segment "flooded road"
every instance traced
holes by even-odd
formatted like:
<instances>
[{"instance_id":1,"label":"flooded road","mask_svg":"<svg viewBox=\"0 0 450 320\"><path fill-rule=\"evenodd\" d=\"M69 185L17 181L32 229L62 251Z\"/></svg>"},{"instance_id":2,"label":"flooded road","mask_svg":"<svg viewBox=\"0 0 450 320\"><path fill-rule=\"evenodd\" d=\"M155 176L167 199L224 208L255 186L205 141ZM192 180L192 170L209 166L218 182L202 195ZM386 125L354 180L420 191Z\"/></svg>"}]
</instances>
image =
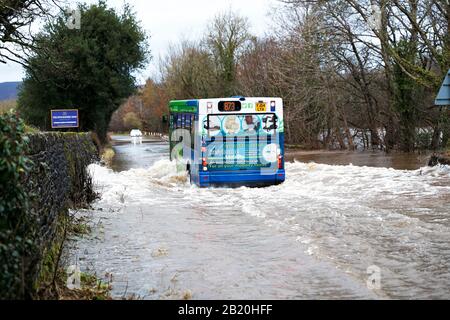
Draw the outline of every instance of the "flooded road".
<instances>
[{"instance_id":1,"label":"flooded road","mask_svg":"<svg viewBox=\"0 0 450 320\"><path fill-rule=\"evenodd\" d=\"M335 165L300 162L302 155L295 156L299 161L286 164L287 180L283 185L259 189L200 189L189 184L185 175L177 173L174 164L168 161L168 145L162 142L148 141L141 145L132 145L124 138L116 138L114 171L94 164L90 168L100 197L92 210L79 212L92 220L93 233L73 244L72 259L83 269L106 278L112 276L113 295L117 298L133 295L145 299L177 299L181 298L204 299L391 299L450 298L450 167L422 168L407 171L380 167L359 167L350 159L354 165ZM370 270L377 270L374 288L367 285ZM378 163L390 161L372 157ZM340 156L338 164L345 164L344 157Z\"/></svg>"}]
</instances>

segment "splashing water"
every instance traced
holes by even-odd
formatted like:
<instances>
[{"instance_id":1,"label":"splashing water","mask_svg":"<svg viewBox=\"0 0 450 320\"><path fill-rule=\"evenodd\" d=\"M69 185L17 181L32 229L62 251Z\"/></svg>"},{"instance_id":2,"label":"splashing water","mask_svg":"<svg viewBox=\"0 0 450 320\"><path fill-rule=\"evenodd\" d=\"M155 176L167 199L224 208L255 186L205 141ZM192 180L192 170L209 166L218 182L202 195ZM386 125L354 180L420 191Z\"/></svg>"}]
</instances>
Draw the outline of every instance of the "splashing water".
<instances>
[{"instance_id":1,"label":"splashing water","mask_svg":"<svg viewBox=\"0 0 450 320\"><path fill-rule=\"evenodd\" d=\"M350 166L336 166L296 162L287 164L287 181L282 185L259 189L242 187L237 189L201 189L190 185L186 173L177 173L175 163L161 159L148 169L134 169L118 173L97 165L91 165L90 170L101 198L88 213L97 226L91 238L79 239L74 250L82 265L99 273L110 273L114 275L113 294L119 297L125 294L135 294L148 299L180 298L181 292L191 291L194 299L213 299L384 298L450 298L450 231L450 167L424 168L412 171ZM380 288L372 291L367 286L367 269L372 266L380 267ZM165 252L159 256L154 252Z\"/></svg>"}]
</instances>

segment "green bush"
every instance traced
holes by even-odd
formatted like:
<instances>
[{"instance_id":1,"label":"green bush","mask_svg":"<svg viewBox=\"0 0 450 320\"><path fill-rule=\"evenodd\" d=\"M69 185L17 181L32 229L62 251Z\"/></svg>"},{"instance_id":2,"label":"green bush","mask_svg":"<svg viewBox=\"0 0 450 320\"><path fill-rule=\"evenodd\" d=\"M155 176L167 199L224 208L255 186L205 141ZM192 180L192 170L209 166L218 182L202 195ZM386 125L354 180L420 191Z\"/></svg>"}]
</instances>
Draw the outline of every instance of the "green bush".
<instances>
[{"instance_id":1,"label":"green bush","mask_svg":"<svg viewBox=\"0 0 450 320\"><path fill-rule=\"evenodd\" d=\"M23 122L15 115L11 113L0 115L0 299L10 299L25 298L31 284L24 279L27 272L32 263L28 258L35 248L36 221L34 221L34 215L30 213L30 199L23 182L30 169L31 162L25 157L26 139L24 135L25 127Z\"/></svg>"}]
</instances>

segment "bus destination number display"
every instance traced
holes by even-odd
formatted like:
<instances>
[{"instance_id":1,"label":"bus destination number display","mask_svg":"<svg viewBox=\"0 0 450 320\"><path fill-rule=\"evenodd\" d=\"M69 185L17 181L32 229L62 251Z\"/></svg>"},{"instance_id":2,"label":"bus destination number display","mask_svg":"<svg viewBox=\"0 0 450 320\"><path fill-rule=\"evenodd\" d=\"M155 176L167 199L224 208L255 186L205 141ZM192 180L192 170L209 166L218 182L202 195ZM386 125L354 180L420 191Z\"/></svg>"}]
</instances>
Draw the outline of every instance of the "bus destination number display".
<instances>
[{"instance_id":1,"label":"bus destination number display","mask_svg":"<svg viewBox=\"0 0 450 320\"><path fill-rule=\"evenodd\" d=\"M220 112L234 112L241 111L241 102L239 101L220 101L218 106Z\"/></svg>"}]
</instances>

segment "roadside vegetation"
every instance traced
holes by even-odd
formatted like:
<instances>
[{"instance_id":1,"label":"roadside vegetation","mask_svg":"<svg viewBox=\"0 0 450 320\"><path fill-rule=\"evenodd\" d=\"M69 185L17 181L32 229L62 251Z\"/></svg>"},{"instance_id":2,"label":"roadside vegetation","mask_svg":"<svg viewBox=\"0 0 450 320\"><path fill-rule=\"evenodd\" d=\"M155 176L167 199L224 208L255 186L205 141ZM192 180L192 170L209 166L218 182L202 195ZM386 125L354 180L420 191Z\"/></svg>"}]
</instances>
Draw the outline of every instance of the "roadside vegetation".
<instances>
[{"instance_id":1,"label":"roadside vegetation","mask_svg":"<svg viewBox=\"0 0 450 320\"><path fill-rule=\"evenodd\" d=\"M79 288L69 288L68 285L74 274L68 274L68 261L66 257L67 253L65 244L75 237L84 236L91 234L91 228L88 221L83 218L76 218L75 213L61 218L58 235L54 246L47 250L44 256L40 277L37 284L38 288L36 298L42 300L111 300L110 294L111 288L110 283L99 279L97 276L89 273L81 272L78 274L79 278Z\"/></svg>"},{"instance_id":2,"label":"roadside vegetation","mask_svg":"<svg viewBox=\"0 0 450 320\"><path fill-rule=\"evenodd\" d=\"M22 183L31 169L31 161L24 156L27 141L23 134L25 129L22 121L12 114L0 115L0 263L0 299L12 299L26 296L31 284L23 279L23 272L32 273L35 269L30 260L30 253L37 250L37 228L36 217L30 213L32 209L29 190Z\"/></svg>"},{"instance_id":3,"label":"roadside vegetation","mask_svg":"<svg viewBox=\"0 0 450 320\"><path fill-rule=\"evenodd\" d=\"M0 101L0 114L3 114L9 112L10 110L14 110L16 107L16 101L14 100L7 100L3 101Z\"/></svg>"},{"instance_id":4,"label":"roadside vegetation","mask_svg":"<svg viewBox=\"0 0 450 320\"><path fill-rule=\"evenodd\" d=\"M102 153L101 158L102 163L109 167L110 167L112 163L115 156L115 154L114 149L110 146L108 146L104 148Z\"/></svg>"},{"instance_id":5,"label":"roadside vegetation","mask_svg":"<svg viewBox=\"0 0 450 320\"><path fill-rule=\"evenodd\" d=\"M58 300L112 300L110 293L111 288L110 284L99 280L96 276L84 273L81 273L80 277L81 285L81 289L68 289L67 287L63 287L64 289L59 292ZM63 285L65 285L64 281L68 275L64 273L61 279Z\"/></svg>"}]
</instances>

